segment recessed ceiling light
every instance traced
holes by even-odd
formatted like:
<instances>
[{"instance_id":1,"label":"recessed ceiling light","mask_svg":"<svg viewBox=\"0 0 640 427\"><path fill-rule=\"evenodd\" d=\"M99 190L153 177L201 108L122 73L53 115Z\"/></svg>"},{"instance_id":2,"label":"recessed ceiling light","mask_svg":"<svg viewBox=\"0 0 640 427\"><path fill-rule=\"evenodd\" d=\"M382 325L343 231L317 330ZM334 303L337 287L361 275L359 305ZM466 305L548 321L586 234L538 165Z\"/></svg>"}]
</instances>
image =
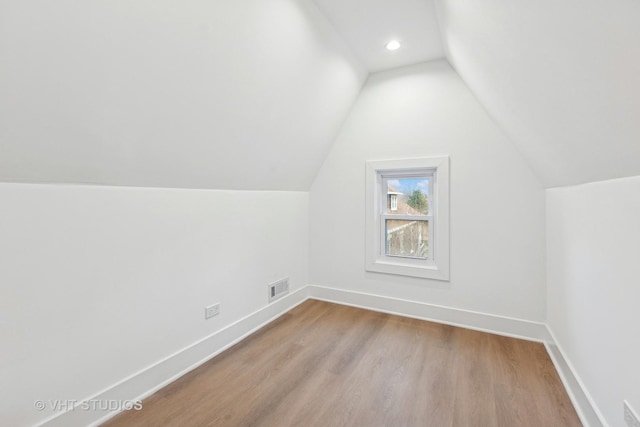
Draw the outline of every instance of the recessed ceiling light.
<instances>
[{"instance_id":1,"label":"recessed ceiling light","mask_svg":"<svg viewBox=\"0 0 640 427\"><path fill-rule=\"evenodd\" d=\"M386 48L387 50L394 51L400 48L401 45L399 41L395 40L391 40L393 41L389 41L386 45Z\"/></svg>"}]
</instances>

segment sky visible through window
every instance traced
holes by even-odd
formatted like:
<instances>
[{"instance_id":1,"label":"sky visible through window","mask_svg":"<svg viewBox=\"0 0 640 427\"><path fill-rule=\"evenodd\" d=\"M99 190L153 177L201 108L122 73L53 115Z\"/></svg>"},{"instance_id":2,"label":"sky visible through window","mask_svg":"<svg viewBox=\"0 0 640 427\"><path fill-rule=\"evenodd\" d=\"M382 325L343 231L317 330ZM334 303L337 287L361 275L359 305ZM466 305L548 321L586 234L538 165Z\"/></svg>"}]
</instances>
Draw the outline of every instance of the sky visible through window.
<instances>
[{"instance_id":1,"label":"sky visible through window","mask_svg":"<svg viewBox=\"0 0 640 427\"><path fill-rule=\"evenodd\" d=\"M392 187L397 191L402 193L406 195L410 195L413 191L417 189L426 195L429 195L429 178L399 178L397 179L392 179L388 181L388 186Z\"/></svg>"}]
</instances>

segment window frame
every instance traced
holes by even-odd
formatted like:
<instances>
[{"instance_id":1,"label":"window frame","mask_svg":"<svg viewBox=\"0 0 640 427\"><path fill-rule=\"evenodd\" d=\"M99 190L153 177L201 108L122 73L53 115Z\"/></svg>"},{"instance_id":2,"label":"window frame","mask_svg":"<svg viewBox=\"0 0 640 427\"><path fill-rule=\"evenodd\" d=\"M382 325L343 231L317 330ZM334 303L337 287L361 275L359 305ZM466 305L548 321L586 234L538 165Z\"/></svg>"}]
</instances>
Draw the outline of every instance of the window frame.
<instances>
[{"instance_id":1,"label":"window frame","mask_svg":"<svg viewBox=\"0 0 640 427\"><path fill-rule=\"evenodd\" d=\"M409 159L366 161L366 261L365 270L373 272L449 281L449 157L445 156L430 157ZM429 253L427 259L386 254L386 220L391 218L399 220L408 219L428 221L429 233ZM429 176L430 185L429 198L429 210L427 215L408 215L388 214L387 209L387 189L385 185L388 179Z\"/></svg>"}]
</instances>

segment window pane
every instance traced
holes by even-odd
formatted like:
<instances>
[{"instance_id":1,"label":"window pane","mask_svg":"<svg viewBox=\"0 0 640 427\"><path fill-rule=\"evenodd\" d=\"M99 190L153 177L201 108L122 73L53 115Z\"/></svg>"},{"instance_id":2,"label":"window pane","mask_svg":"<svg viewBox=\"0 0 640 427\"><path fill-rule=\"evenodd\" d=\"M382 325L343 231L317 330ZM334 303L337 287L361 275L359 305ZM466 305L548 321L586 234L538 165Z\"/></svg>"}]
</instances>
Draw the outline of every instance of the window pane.
<instances>
[{"instance_id":1,"label":"window pane","mask_svg":"<svg viewBox=\"0 0 640 427\"><path fill-rule=\"evenodd\" d=\"M428 221L397 220L393 219L385 219L386 236L385 249L387 256L393 256L419 258L426 259L428 256L429 232Z\"/></svg>"},{"instance_id":2,"label":"window pane","mask_svg":"<svg viewBox=\"0 0 640 427\"><path fill-rule=\"evenodd\" d=\"M423 177L399 178L390 178L386 180L387 193L386 202L386 214L417 215L427 215L429 212L429 205L430 177Z\"/></svg>"}]
</instances>

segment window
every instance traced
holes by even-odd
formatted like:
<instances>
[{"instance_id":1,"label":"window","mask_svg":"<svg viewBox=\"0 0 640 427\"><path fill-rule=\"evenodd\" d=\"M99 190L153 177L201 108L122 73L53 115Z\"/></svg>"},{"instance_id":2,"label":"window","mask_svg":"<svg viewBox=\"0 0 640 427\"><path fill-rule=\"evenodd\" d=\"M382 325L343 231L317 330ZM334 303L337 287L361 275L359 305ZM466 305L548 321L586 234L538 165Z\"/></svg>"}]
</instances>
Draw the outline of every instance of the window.
<instances>
[{"instance_id":1,"label":"window","mask_svg":"<svg viewBox=\"0 0 640 427\"><path fill-rule=\"evenodd\" d=\"M390 210L395 211L398 209L398 194L389 193L389 197L390 201L389 206L390 204Z\"/></svg>"},{"instance_id":2,"label":"window","mask_svg":"<svg viewBox=\"0 0 640 427\"><path fill-rule=\"evenodd\" d=\"M449 195L448 156L428 158L366 162L367 166L366 269L375 272L444 280L449 280Z\"/></svg>"}]
</instances>

